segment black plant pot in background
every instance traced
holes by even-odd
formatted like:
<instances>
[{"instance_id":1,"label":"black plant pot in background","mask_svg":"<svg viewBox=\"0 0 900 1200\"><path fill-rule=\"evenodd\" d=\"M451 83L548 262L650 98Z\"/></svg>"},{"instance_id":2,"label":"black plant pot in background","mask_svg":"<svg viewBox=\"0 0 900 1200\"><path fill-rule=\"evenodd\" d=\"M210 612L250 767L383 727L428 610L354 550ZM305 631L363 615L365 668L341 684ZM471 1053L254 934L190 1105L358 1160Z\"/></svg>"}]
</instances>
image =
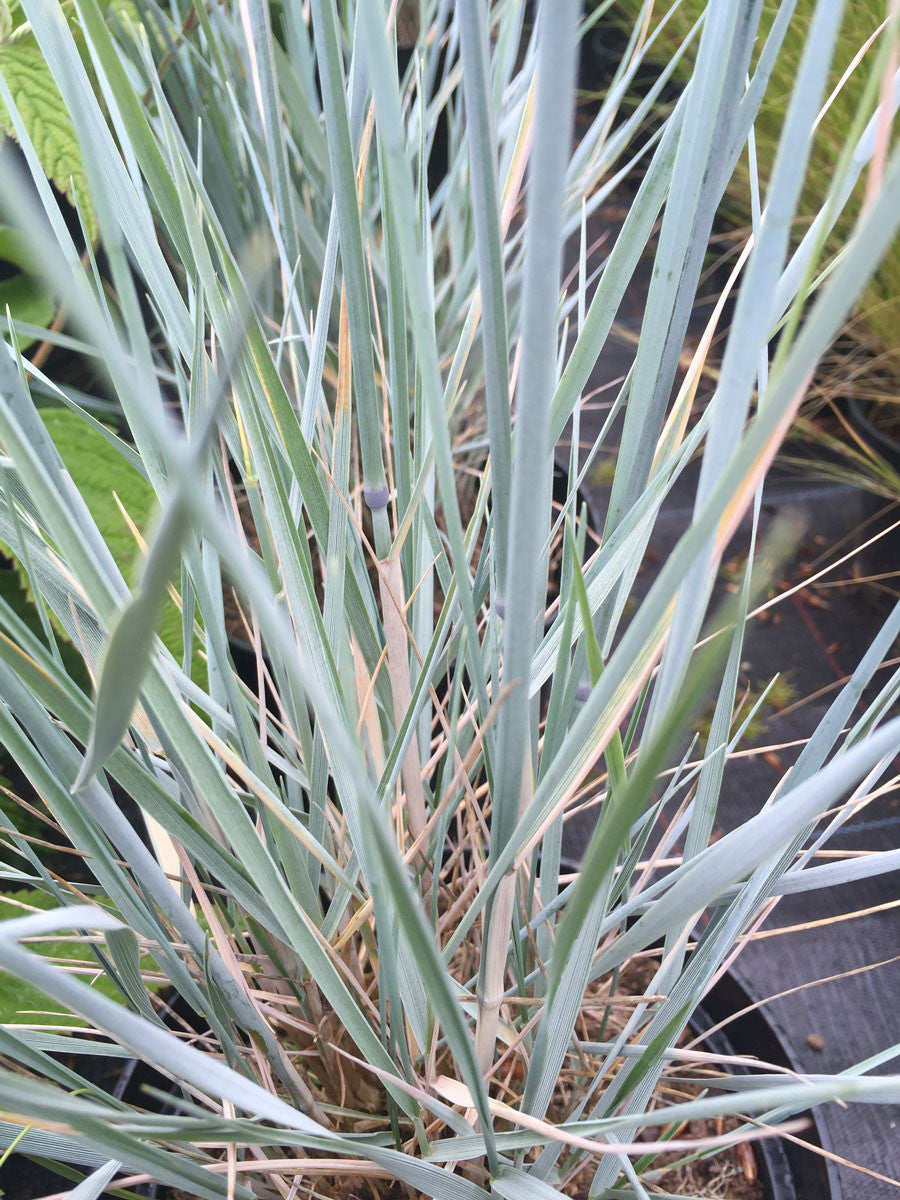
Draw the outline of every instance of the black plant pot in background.
<instances>
[{"instance_id":1,"label":"black plant pot in background","mask_svg":"<svg viewBox=\"0 0 900 1200\"><path fill-rule=\"evenodd\" d=\"M726 974L705 998L702 1007L695 1012L691 1023L695 1031L701 1033L727 1020L727 1025L705 1037L699 1049L726 1056L754 1057L780 1067L796 1070L796 1065L761 1007L744 1012L753 1002L732 974ZM787 1139L767 1138L752 1144L765 1200L843 1200L844 1195L834 1163L814 1150ZM812 1112L805 1114L812 1124L799 1137L811 1145L826 1150L830 1149L825 1129ZM733 1021L729 1018L736 1013L744 1013Z\"/></svg>"},{"instance_id":2,"label":"black plant pot in background","mask_svg":"<svg viewBox=\"0 0 900 1200\"><path fill-rule=\"evenodd\" d=\"M0 1167L0 1195L5 1200L33 1200L37 1197L66 1191L75 1186L70 1178L63 1176L44 1160L13 1152ZM79 1073L97 1085L103 1087L118 1100L127 1100L135 1085L137 1070L143 1065L136 1059L123 1060L105 1056L91 1058L79 1056L77 1067ZM131 1189L135 1194L155 1198L157 1194L156 1184ZM98 1164L67 1164L72 1169L89 1174Z\"/></svg>"},{"instance_id":3,"label":"black plant pot in background","mask_svg":"<svg viewBox=\"0 0 900 1200\"><path fill-rule=\"evenodd\" d=\"M895 437L871 420L870 405L854 397L847 399L845 411L851 427L868 446L879 455L892 470L900 476L900 423ZM890 572L900 572L900 527L886 534L861 554L861 563L866 575L879 575ZM882 495L865 490L862 506L865 525L863 541L900 520L900 494L894 502Z\"/></svg>"},{"instance_id":4,"label":"black plant pot in background","mask_svg":"<svg viewBox=\"0 0 900 1200\"><path fill-rule=\"evenodd\" d=\"M870 411L871 407L853 396L846 401L852 423L868 443L892 468L900 473L900 421L898 421L896 436L882 428L871 420Z\"/></svg>"},{"instance_id":5,"label":"black plant pot in background","mask_svg":"<svg viewBox=\"0 0 900 1200\"><path fill-rule=\"evenodd\" d=\"M251 644L242 639L235 636L229 636L228 641L229 651L237 676L244 684L255 692L259 686L258 671L258 663L255 649ZM264 658L264 663L268 666L268 660Z\"/></svg>"}]
</instances>

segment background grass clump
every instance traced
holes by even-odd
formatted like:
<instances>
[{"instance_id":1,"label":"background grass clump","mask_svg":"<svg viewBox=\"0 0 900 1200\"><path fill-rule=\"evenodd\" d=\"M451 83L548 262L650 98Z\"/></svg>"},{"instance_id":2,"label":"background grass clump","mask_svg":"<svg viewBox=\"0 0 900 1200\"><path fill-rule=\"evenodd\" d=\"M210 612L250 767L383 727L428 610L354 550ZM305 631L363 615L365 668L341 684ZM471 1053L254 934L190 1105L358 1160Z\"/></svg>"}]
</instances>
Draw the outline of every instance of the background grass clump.
<instances>
[{"instance_id":1,"label":"background grass clump","mask_svg":"<svg viewBox=\"0 0 900 1200\"><path fill-rule=\"evenodd\" d=\"M875 36L886 19L887 6L883 0L853 0L845 6L825 94L833 99L821 118L811 150L809 168L797 210L794 232L798 241L824 203L840 157L864 102L869 116L879 95L866 95L871 66L877 54L880 38ZM757 165L761 195L765 194L815 6L815 0L798 0L754 127ZM893 245L858 303L857 335L871 342L900 377L900 245ZM651 52L660 61L666 63L704 12L706 0L686 0L669 16ZM735 220L750 224L751 170L749 154L745 149L728 186L728 205ZM836 254L852 231L865 200L866 180L865 174L839 217L825 247L828 254ZM755 52L757 57L780 6L775 0L764 0ZM620 0L613 12L630 24L646 6L639 0ZM697 40L677 66L676 79L683 84L691 77ZM655 3L647 30L651 33L668 13L669 4ZM874 40L857 67L853 62L873 36Z\"/></svg>"}]
</instances>

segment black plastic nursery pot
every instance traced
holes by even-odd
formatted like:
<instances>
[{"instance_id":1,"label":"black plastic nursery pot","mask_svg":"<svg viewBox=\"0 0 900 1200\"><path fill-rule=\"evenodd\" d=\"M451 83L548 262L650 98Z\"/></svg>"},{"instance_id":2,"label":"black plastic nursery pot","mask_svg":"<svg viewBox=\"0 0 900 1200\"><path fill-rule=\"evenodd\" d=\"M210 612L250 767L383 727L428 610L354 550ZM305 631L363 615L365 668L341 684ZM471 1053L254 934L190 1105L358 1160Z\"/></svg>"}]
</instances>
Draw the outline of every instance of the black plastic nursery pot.
<instances>
[{"instance_id":1,"label":"black plastic nursery pot","mask_svg":"<svg viewBox=\"0 0 900 1200\"><path fill-rule=\"evenodd\" d=\"M790 1067L789 1058L774 1031L759 1010L729 1022L730 1015L746 1007L749 998L732 976L726 976L707 997L703 1007L695 1012L691 1028L696 1035L727 1020L725 1028L715 1030L704 1038L701 1049L723 1056L754 1056L776 1065ZM829 1162L814 1151L790 1141L772 1138L754 1142L750 1157L755 1166L756 1185L763 1200L845 1200ZM141 1060L117 1060L103 1057L92 1060L81 1059L79 1067L83 1074L106 1087L115 1097L145 1107L155 1107L151 1099L148 1106L148 1086L158 1092L170 1092L171 1084ZM37 1197L66 1191L72 1182L44 1161L21 1154L13 1154L0 1169L0 1194L6 1200L33 1200ZM132 1193L154 1200L164 1200L172 1194L166 1186L154 1183L130 1188ZM802 1139L814 1145L821 1144L820 1132L812 1114L807 1114L812 1126L803 1132ZM71 1164L81 1173L90 1169L90 1164Z\"/></svg>"},{"instance_id":2,"label":"black plastic nursery pot","mask_svg":"<svg viewBox=\"0 0 900 1200\"><path fill-rule=\"evenodd\" d=\"M895 420L893 429L886 428L872 420L871 403L867 404L855 397L847 398L846 404L852 423L872 448L876 450L885 461L900 473L900 410Z\"/></svg>"},{"instance_id":3,"label":"black plastic nursery pot","mask_svg":"<svg viewBox=\"0 0 900 1200\"><path fill-rule=\"evenodd\" d=\"M847 399L845 410L851 427L868 446L879 455L891 469L900 476L900 418L888 429L872 420L872 405L853 397ZM866 574L880 574L900 570L900 527L886 534L864 550L861 556ZM864 495L863 514L865 522L863 541L900 520L900 504L893 504L885 496L866 491ZM900 414L900 402L896 406Z\"/></svg>"},{"instance_id":4,"label":"black plastic nursery pot","mask_svg":"<svg viewBox=\"0 0 900 1200\"><path fill-rule=\"evenodd\" d=\"M766 1200L845 1200L833 1162L816 1151L816 1147L829 1152L824 1128L811 1111L803 1115L811 1122L796 1140L768 1138L753 1143L753 1155L757 1164L759 1183ZM692 1021L693 1028L702 1035L706 1029L714 1030L703 1039L699 1049L726 1056L756 1057L765 1062L791 1070L797 1069L786 1048L760 1007L747 1012L753 1002L733 975L727 973L705 998Z\"/></svg>"},{"instance_id":5,"label":"black plastic nursery pot","mask_svg":"<svg viewBox=\"0 0 900 1200\"><path fill-rule=\"evenodd\" d=\"M0 1167L0 1196L5 1200L34 1200L38 1197L69 1191L74 1185L72 1175L64 1174L53 1165L37 1156L33 1157L27 1153L13 1152ZM91 1058L79 1056L78 1072L119 1100L126 1099L134 1087L137 1072L142 1064L136 1059L123 1060L104 1056ZM80 1163L73 1160L62 1168L77 1173L76 1179L99 1166L98 1162ZM156 1197L156 1190L151 1186L132 1189L138 1195Z\"/></svg>"},{"instance_id":6,"label":"black plastic nursery pot","mask_svg":"<svg viewBox=\"0 0 900 1200\"><path fill-rule=\"evenodd\" d=\"M165 1095L181 1095L168 1079L140 1059L115 1059L107 1057L88 1058L79 1056L78 1069L84 1077L101 1086L111 1095L129 1105L162 1113L174 1111L163 1099L156 1099L148 1090ZM4 1200L36 1200L40 1197L68 1192L74 1185L72 1175L64 1175L54 1164L26 1153L13 1153L0 1168L0 1197ZM129 1186L128 1193L152 1200L186 1200L184 1194L156 1181ZM66 1168L76 1174L76 1178L87 1175L99 1165L98 1161L79 1163L73 1159Z\"/></svg>"}]
</instances>

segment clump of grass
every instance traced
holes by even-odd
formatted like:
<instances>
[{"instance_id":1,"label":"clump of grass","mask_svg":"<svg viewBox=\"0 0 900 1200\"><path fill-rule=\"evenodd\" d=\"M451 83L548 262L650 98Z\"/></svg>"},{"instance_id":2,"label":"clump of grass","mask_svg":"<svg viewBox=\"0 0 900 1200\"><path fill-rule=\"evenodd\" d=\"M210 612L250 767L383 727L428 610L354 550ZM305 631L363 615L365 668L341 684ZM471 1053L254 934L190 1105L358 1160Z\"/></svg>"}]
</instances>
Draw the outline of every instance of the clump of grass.
<instances>
[{"instance_id":1,"label":"clump of grass","mask_svg":"<svg viewBox=\"0 0 900 1200\"><path fill-rule=\"evenodd\" d=\"M703 1154L786 1129L814 1102L892 1100L895 1076L705 1077L706 1099L672 1096L679 1043L707 989L773 897L887 870L883 854L806 863L850 805L882 786L900 728L885 718L900 689L896 670L866 713L857 703L900 628L898 607L776 793L734 832L715 837L752 598L778 575L795 533L783 523L758 547L755 500L811 373L877 268L900 222L900 158L891 157L839 263L825 269L818 244L788 245L837 28L830 0L816 8L768 196L729 287L740 287L715 393L696 422L688 420L726 294L702 340L684 345L715 213L755 118L778 37L756 64L742 0L711 4L688 91L655 132L642 133L656 93L626 116L619 105L648 48L637 25L608 94L571 147L581 12L576 0L539 4L535 24L518 0L420 3L415 51L399 72L393 6L229 4L153 7L146 21L107 21L96 0L76 0L78 39L52 0L22 0L80 142L103 253L81 261L19 122L31 183L3 170L3 191L72 326L45 336L103 364L103 395L81 396L19 352L15 320L0 358L0 531L37 606L31 622L0 598L0 740L96 881L86 887L35 866L35 881L58 907L0 923L0 966L151 1066L174 1093L171 1113L123 1105L43 1052L26 1029L0 1030L0 1106L21 1150L94 1170L81 1195L153 1179L201 1198L404 1192L454 1200L531 1200L587 1183L591 1194L645 1195L665 1153ZM101 401L129 435L108 443L152 488L156 509L137 578L125 578L97 504L50 439L38 405L49 396L89 425ZM634 367L554 504L554 449L568 426L579 446L583 394L643 255L654 258ZM660 506L694 457L703 456L693 517L640 604L633 589ZM118 1004L26 947L84 929L127 1002ZM587 256L587 221L634 163L636 143L644 180L602 264ZM624 411L601 541L588 537L577 488ZM755 544L723 611L708 619L710 586L736 526L749 511ZM587 804L599 814L576 876L562 870L566 817ZM229 644L229 590L241 606L253 669L238 673ZM686 1121L737 1118L736 1135L669 1140ZM682 754L712 696L710 735L698 760ZM835 204L868 144L861 138L834 173ZM66 667L59 629L93 675L90 689ZM176 650L158 636L171 599L183 622ZM445 176L429 171L439 130L447 145ZM618 991L622 974L653 961L631 993ZM580 243L577 271L563 276L563 249Z\"/></svg>"},{"instance_id":2,"label":"clump of grass","mask_svg":"<svg viewBox=\"0 0 900 1200\"><path fill-rule=\"evenodd\" d=\"M798 242L824 207L840 160L860 118L868 119L878 102L878 55L892 40L889 12L882 0L856 0L842 6L841 24L827 80L827 106L823 106L810 151L809 165L796 212L794 237ZM771 178L788 105L816 7L815 0L797 0L755 122L753 156L742 154L728 187L731 212L742 224L751 220L751 191L757 176L763 191ZM857 326L868 331L869 340L889 357L895 379L900 373L900 250L895 246L886 254L858 305ZM685 0L670 14L667 4L646 5L640 0L620 0L611 11L629 23L648 13L648 33L660 26L654 53L665 63L691 32L706 7L704 0ZM867 182L861 178L837 219L825 246L828 253L838 254L858 218L866 198ZM764 0L760 22L760 49L773 26L779 5L772 0ZM694 53L689 50L676 72L682 81L689 79Z\"/></svg>"}]
</instances>

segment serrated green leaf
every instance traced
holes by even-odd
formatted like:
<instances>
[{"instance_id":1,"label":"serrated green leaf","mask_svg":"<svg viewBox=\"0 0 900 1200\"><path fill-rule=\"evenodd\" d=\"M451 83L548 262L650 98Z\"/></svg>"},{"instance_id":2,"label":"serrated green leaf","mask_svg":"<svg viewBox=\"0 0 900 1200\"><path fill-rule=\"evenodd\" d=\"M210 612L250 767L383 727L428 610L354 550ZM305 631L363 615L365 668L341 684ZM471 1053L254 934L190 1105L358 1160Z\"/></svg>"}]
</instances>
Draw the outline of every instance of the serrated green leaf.
<instances>
[{"instance_id":1,"label":"serrated green leaf","mask_svg":"<svg viewBox=\"0 0 900 1200\"><path fill-rule=\"evenodd\" d=\"M12 18L9 6L6 0L0 0L0 44L6 42L12 31Z\"/></svg>"},{"instance_id":2,"label":"serrated green leaf","mask_svg":"<svg viewBox=\"0 0 900 1200\"><path fill-rule=\"evenodd\" d=\"M90 199L83 160L73 126L51 72L34 38L29 35L0 45L0 69L12 94L47 177L74 204L76 192L89 236L93 241L97 235L96 217ZM4 105L0 102L0 125L9 137L15 137L14 126Z\"/></svg>"},{"instance_id":3,"label":"serrated green leaf","mask_svg":"<svg viewBox=\"0 0 900 1200\"><path fill-rule=\"evenodd\" d=\"M133 567L138 553L134 537L114 498L114 494L139 530L145 528L155 508L155 495L150 485L101 434L89 428L77 414L63 408L41 409L42 420L76 486L83 496L100 532L118 566L127 579L133 575Z\"/></svg>"},{"instance_id":4,"label":"serrated green leaf","mask_svg":"<svg viewBox=\"0 0 900 1200\"><path fill-rule=\"evenodd\" d=\"M156 497L152 487L102 434L91 428L75 413L66 409L42 409L42 419L74 482L84 498L101 534L125 579L132 578L139 553L134 536L122 513L122 508L140 532L146 530L156 506ZM183 652L183 637L180 612L172 601L167 599L157 631L162 642L180 663ZM205 663L196 655L193 663L195 681L202 684L205 677Z\"/></svg>"}]
</instances>

